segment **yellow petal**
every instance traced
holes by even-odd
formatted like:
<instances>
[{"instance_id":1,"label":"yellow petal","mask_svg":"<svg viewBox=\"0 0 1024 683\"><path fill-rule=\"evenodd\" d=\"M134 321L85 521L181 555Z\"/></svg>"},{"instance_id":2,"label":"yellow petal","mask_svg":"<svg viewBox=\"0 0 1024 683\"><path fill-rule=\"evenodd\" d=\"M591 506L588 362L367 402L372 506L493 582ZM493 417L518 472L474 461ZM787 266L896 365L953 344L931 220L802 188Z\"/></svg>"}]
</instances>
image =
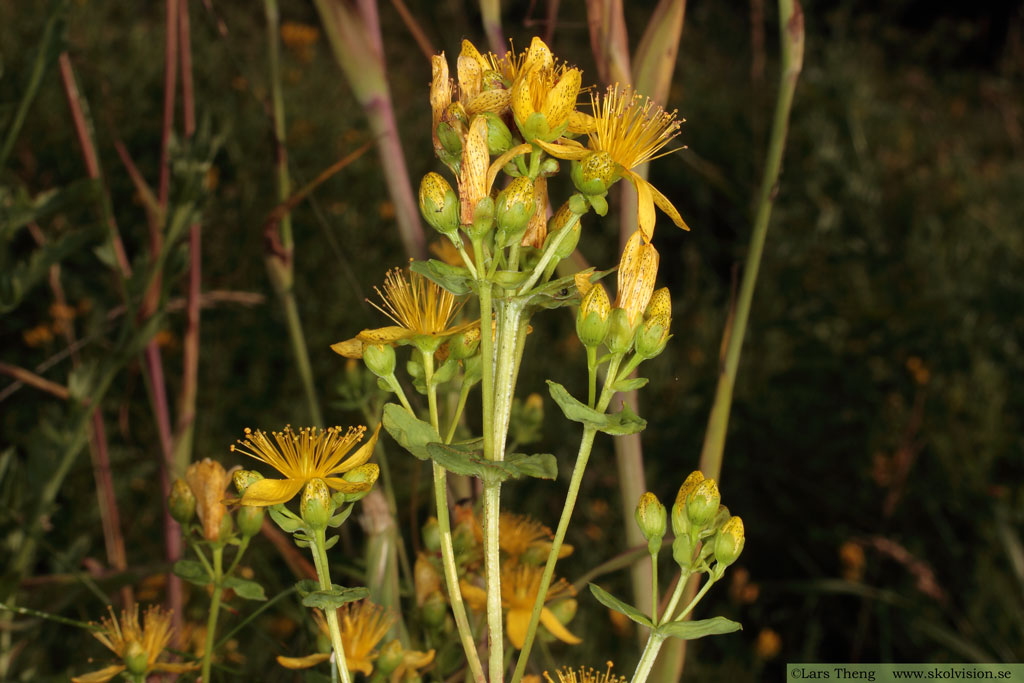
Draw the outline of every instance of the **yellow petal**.
<instances>
[{"instance_id":1,"label":"yellow petal","mask_svg":"<svg viewBox=\"0 0 1024 683\"><path fill-rule=\"evenodd\" d=\"M537 36L533 37L522 68L524 72L534 68L551 68L554 63L554 59L549 47Z\"/></svg>"},{"instance_id":2,"label":"yellow petal","mask_svg":"<svg viewBox=\"0 0 1024 683\"><path fill-rule=\"evenodd\" d=\"M373 485L368 482L349 482L343 479L336 477L326 477L322 479L328 486L336 491L343 493L360 493L369 490Z\"/></svg>"},{"instance_id":3,"label":"yellow petal","mask_svg":"<svg viewBox=\"0 0 1024 683\"><path fill-rule=\"evenodd\" d=\"M529 144L525 143L512 148L503 154L494 161L490 166L487 173L486 186L488 193L492 187L498 174L504 166L516 157L531 151L533 147Z\"/></svg>"},{"instance_id":4,"label":"yellow petal","mask_svg":"<svg viewBox=\"0 0 1024 683\"><path fill-rule=\"evenodd\" d=\"M471 98L465 106L467 113L471 116L483 112L502 113L508 109L511 98L511 91L501 88L491 90L483 91Z\"/></svg>"},{"instance_id":5,"label":"yellow petal","mask_svg":"<svg viewBox=\"0 0 1024 683\"><path fill-rule=\"evenodd\" d=\"M479 53L473 45L467 40L463 40L462 51L457 59L457 75L461 101L465 101L480 93L482 82L482 70L480 61L478 61Z\"/></svg>"},{"instance_id":6,"label":"yellow petal","mask_svg":"<svg viewBox=\"0 0 1024 683\"><path fill-rule=\"evenodd\" d=\"M363 351L363 342L357 337L333 344L330 348L343 357L355 359L361 359Z\"/></svg>"},{"instance_id":7,"label":"yellow petal","mask_svg":"<svg viewBox=\"0 0 1024 683\"><path fill-rule=\"evenodd\" d=\"M416 669L420 669L428 665L434 660L436 650L432 649L426 652L422 652L413 650L404 650L402 658L402 665L407 668Z\"/></svg>"},{"instance_id":8,"label":"yellow petal","mask_svg":"<svg viewBox=\"0 0 1024 683\"><path fill-rule=\"evenodd\" d=\"M123 665L112 665L98 671L71 678L72 683L105 683L111 680L127 668Z\"/></svg>"},{"instance_id":9,"label":"yellow petal","mask_svg":"<svg viewBox=\"0 0 1024 683\"><path fill-rule=\"evenodd\" d=\"M542 111L546 118L550 127L554 129L562 125L576 106L576 102L581 83L581 72L577 69L569 69L563 73L558 82L546 95Z\"/></svg>"},{"instance_id":10,"label":"yellow petal","mask_svg":"<svg viewBox=\"0 0 1024 683\"><path fill-rule=\"evenodd\" d=\"M508 610L506 620L506 632L509 639L513 646L518 649L522 649L525 642L526 636L531 614L531 610L514 608Z\"/></svg>"},{"instance_id":11,"label":"yellow petal","mask_svg":"<svg viewBox=\"0 0 1024 683\"><path fill-rule=\"evenodd\" d=\"M297 479L261 479L250 484L242 498L242 504L250 506L270 506L287 502L298 494L305 482Z\"/></svg>"},{"instance_id":12,"label":"yellow petal","mask_svg":"<svg viewBox=\"0 0 1024 683\"><path fill-rule=\"evenodd\" d=\"M482 611L486 608L486 602L487 598L486 591L479 587L469 583L464 580L460 580L460 588L464 600L473 610Z\"/></svg>"},{"instance_id":13,"label":"yellow petal","mask_svg":"<svg viewBox=\"0 0 1024 683\"><path fill-rule=\"evenodd\" d=\"M566 629L550 610L545 607L541 610L540 620L550 633L560 640L573 645L581 643L583 641L574 635Z\"/></svg>"},{"instance_id":14,"label":"yellow petal","mask_svg":"<svg viewBox=\"0 0 1024 683\"><path fill-rule=\"evenodd\" d=\"M524 71L512 85L510 96L510 106L512 110L514 118L517 124L521 125L535 112L534 108L532 91L529 74Z\"/></svg>"},{"instance_id":15,"label":"yellow petal","mask_svg":"<svg viewBox=\"0 0 1024 683\"><path fill-rule=\"evenodd\" d=\"M675 225L689 232L689 228L676 209L666 197L652 185L649 185L653 195L653 200L656 205L672 219Z\"/></svg>"},{"instance_id":16,"label":"yellow petal","mask_svg":"<svg viewBox=\"0 0 1024 683\"><path fill-rule=\"evenodd\" d=\"M581 298L585 296L594 286L590 279L594 272L594 267L590 267L586 269L578 272L574 276L575 285Z\"/></svg>"},{"instance_id":17,"label":"yellow petal","mask_svg":"<svg viewBox=\"0 0 1024 683\"><path fill-rule=\"evenodd\" d=\"M487 177L490 160L487 144L487 121L485 117L478 116L473 118L465 138L461 160L461 171L458 181L458 190L461 202L460 218L463 224L472 224L476 204L488 194Z\"/></svg>"},{"instance_id":18,"label":"yellow petal","mask_svg":"<svg viewBox=\"0 0 1024 683\"><path fill-rule=\"evenodd\" d=\"M636 188L638 197L637 214L638 225L646 242L652 240L655 223L655 209L651 184L631 170L625 172Z\"/></svg>"},{"instance_id":19,"label":"yellow petal","mask_svg":"<svg viewBox=\"0 0 1024 683\"><path fill-rule=\"evenodd\" d=\"M195 662L191 663L180 663L160 662L152 665L152 670L157 671L162 671L170 673L184 673L200 669L200 664Z\"/></svg>"},{"instance_id":20,"label":"yellow petal","mask_svg":"<svg viewBox=\"0 0 1024 683\"><path fill-rule=\"evenodd\" d=\"M335 474L347 472L366 463L373 454L375 446L377 442L382 423L378 423L376 428L369 440L368 440L346 460L331 468L327 474Z\"/></svg>"},{"instance_id":21,"label":"yellow petal","mask_svg":"<svg viewBox=\"0 0 1024 683\"><path fill-rule=\"evenodd\" d=\"M349 654L346 658L347 667L351 673L351 671L357 671L367 676L371 676L373 669L372 661L368 658Z\"/></svg>"},{"instance_id":22,"label":"yellow petal","mask_svg":"<svg viewBox=\"0 0 1024 683\"><path fill-rule=\"evenodd\" d=\"M414 333L407 329L399 326L387 326L382 328L370 329L366 329L360 332L357 338L365 344L392 344L406 340L411 338Z\"/></svg>"},{"instance_id":23,"label":"yellow petal","mask_svg":"<svg viewBox=\"0 0 1024 683\"><path fill-rule=\"evenodd\" d=\"M568 121L567 132L574 134L588 134L596 131L596 119L592 116L582 112L574 111L568 115Z\"/></svg>"},{"instance_id":24,"label":"yellow petal","mask_svg":"<svg viewBox=\"0 0 1024 683\"><path fill-rule=\"evenodd\" d=\"M566 160L580 160L590 154L590 150L579 146L574 146L567 144L545 142L541 140L536 140L533 142L539 146L551 155L558 158Z\"/></svg>"},{"instance_id":25,"label":"yellow petal","mask_svg":"<svg viewBox=\"0 0 1024 683\"><path fill-rule=\"evenodd\" d=\"M279 664L289 669L304 669L312 667L318 664L329 660L331 655L328 653L320 653L297 658L281 656L276 657Z\"/></svg>"},{"instance_id":26,"label":"yellow petal","mask_svg":"<svg viewBox=\"0 0 1024 683\"><path fill-rule=\"evenodd\" d=\"M433 56L431 60L432 72L432 80L430 90L430 101L433 119L433 126L435 130L444 111L451 103L452 97L448 66L443 52L439 55Z\"/></svg>"}]
</instances>

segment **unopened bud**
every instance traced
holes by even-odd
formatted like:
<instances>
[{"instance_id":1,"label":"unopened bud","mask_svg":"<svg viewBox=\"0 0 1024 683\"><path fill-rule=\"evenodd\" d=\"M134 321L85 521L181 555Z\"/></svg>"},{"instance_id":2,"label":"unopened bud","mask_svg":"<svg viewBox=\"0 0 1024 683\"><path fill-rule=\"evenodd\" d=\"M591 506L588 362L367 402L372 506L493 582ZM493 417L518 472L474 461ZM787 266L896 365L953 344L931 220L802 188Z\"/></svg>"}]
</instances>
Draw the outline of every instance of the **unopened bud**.
<instances>
[{"instance_id":1,"label":"unopened bud","mask_svg":"<svg viewBox=\"0 0 1024 683\"><path fill-rule=\"evenodd\" d=\"M526 228L536 208L534 196L534 182L527 177L523 176L513 180L499 195L496 204L495 215L499 231L498 235L499 245L504 246L519 238Z\"/></svg>"},{"instance_id":2,"label":"unopened bud","mask_svg":"<svg viewBox=\"0 0 1024 683\"><path fill-rule=\"evenodd\" d=\"M436 591L427 597L422 607L421 612L422 619L425 625L429 628L436 628L442 626L448 613L448 604L440 591Z\"/></svg>"},{"instance_id":3,"label":"unopened bud","mask_svg":"<svg viewBox=\"0 0 1024 683\"><path fill-rule=\"evenodd\" d=\"M559 601L553 604L548 608L559 622L564 626L569 624L575 616L578 610L578 601L572 598Z\"/></svg>"},{"instance_id":4,"label":"unopened bud","mask_svg":"<svg viewBox=\"0 0 1024 683\"><path fill-rule=\"evenodd\" d=\"M621 308L612 308L610 315L610 321L608 333L605 342L608 351L613 354L625 354L632 348L635 335L635 328L630 324L627 312Z\"/></svg>"},{"instance_id":5,"label":"unopened bud","mask_svg":"<svg viewBox=\"0 0 1024 683\"><path fill-rule=\"evenodd\" d=\"M495 207L494 200L488 196L480 199L476 205L474 210L472 223L464 228L471 239L483 239L490 232L494 225L494 217Z\"/></svg>"},{"instance_id":6,"label":"unopened bud","mask_svg":"<svg viewBox=\"0 0 1024 683\"><path fill-rule=\"evenodd\" d=\"M449 339L448 345L449 353L449 357L455 360L463 360L472 356L475 354L480 342L480 327L473 327Z\"/></svg>"},{"instance_id":7,"label":"unopened bud","mask_svg":"<svg viewBox=\"0 0 1024 683\"><path fill-rule=\"evenodd\" d=\"M262 526L265 514L265 508L261 506L246 506L242 505L239 509L236 516L236 523L241 534L246 538L250 538L258 534Z\"/></svg>"},{"instance_id":8,"label":"unopened bud","mask_svg":"<svg viewBox=\"0 0 1024 683\"><path fill-rule=\"evenodd\" d=\"M742 552L745 542L744 526L742 520L739 516L733 516L724 524L717 534L714 541L714 554L716 561L720 567L727 567L736 561Z\"/></svg>"},{"instance_id":9,"label":"unopened bud","mask_svg":"<svg viewBox=\"0 0 1024 683\"><path fill-rule=\"evenodd\" d=\"M233 482L239 495L243 495L251 484L265 478L262 474L256 471L248 470L236 470L233 475Z\"/></svg>"},{"instance_id":10,"label":"unopened bud","mask_svg":"<svg viewBox=\"0 0 1024 683\"><path fill-rule=\"evenodd\" d=\"M688 533L690 525L686 510L687 501L690 495L700 482L704 480L704 476L701 471L695 470L689 475L681 486L677 494L672 510L672 520L673 532L677 537Z\"/></svg>"},{"instance_id":11,"label":"unopened bud","mask_svg":"<svg viewBox=\"0 0 1024 683\"><path fill-rule=\"evenodd\" d=\"M435 552L439 552L441 547L440 538L440 533L438 521L435 517L430 517L424 525L421 531L423 544L428 551Z\"/></svg>"},{"instance_id":12,"label":"unopened bud","mask_svg":"<svg viewBox=\"0 0 1024 683\"><path fill-rule=\"evenodd\" d=\"M688 533L682 533L675 536L672 547L673 557L674 561L684 570L690 568L693 558L694 542Z\"/></svg>"},{"instance_id":13,"label":"unopened bud","mask_svg":"<svg viewBox=\"0 0 1024 683\"><path fill-rule=\"evenodd\" d=\"M551 158L550 157L543 160L541 163L539 171L539 176L547 178L556 175L560 168L559 164L557 159Z\"/></svg>"},{"instance_id":14,"label":"unopened bud","mask_svg":"<svg viewBox=\"0 0 1024 683\"><path fill-rule=\"evenodd\" d=\"M487 145L489 154L493 156L498 156L506 152L512 147L513 139L511 132L506 125L498 115L492 112L482 112L480 115L484 116L487 121Z\"/></svg>"},{"instance_id":15,"label":"unopened bud","mask_svg":"<svg viewBox=\"0 0 1024 683\"><path fill-rule=\"evenodd\" d=\"M717 484L714 479L704 479L694 489L690 495L686 505L688 518L692 525L698 528L703 528L714 519L720 505L721 497Z\"/></svg>"},{"instance_id":16,"label":"unopened bud","mask_svg":"<svg viewBox=\"0 0 1024 683\"><path fill-rule=\"evenodd\" d=\"M448 182L439 174L435 172L429 172L423 177L419 190L419 206L424 219L439 232L448 236L456 240L459 226L459 211L460 207L458 198Z\"/></svg>"},{"instance_id":17,"label":"unopened bud","mask_svg":"<svg viewBox=\"0 0 1024 683\"><path fill-rule=\"evenodd\" d=\"M547 241L559 239L558 245L555 250L555 256L560 260L568 257L575 250L580 238L581 230L580 214L574 213L570 207L570 202L566 201L549 220ZM562 235L564 230L569 230L569 234Z\"/></svg>"},{"instance_id":18,"label":"unopened bud","mask_svg":"<svg viewBox=\"0 0 1024 683\"><path fill-rule=\"evenodd\" d=\"M610 326L611 302L602 284L598 283L593 286L583 298L577 315L576 324L577 334L582 344L589 348L598 346L606 340Z\"/></svg>"},{"instance_id":19,"label":"unopened bud","mask_svg":"<svg viewBox=\"0 0 1024 683\"><path fill-rule=\"evenodd\" d=\"M352 503L360 500L366 496L372 489L379 476L380 470L378 465L373 463L367 463L344 473L342 477L346 482L357 484L368 484L365 490L341 494L344 503ZM335 499L335 503L340 503Z\"/></svg>"},{"instance_id":20,"label":"unopened bud","mask_svg":"<svg viewBox=\"0 0 1024 683\"><path fill-rule=\"evenodd\" d=\"M445 121L441 121L437 126L436 131L439 142L440 141L444 151L456 158L461 154L463 144L462 140L465 133L464 129L460 132L455 126Z\"/></svg>"},{"instance_id":21,"label":"unopened bud","mask_svg":"<svg viewBox=\"0 0 1024 683\"><path fill-rule=\"evenodd\" d=\"M322 529L326 527L332 512L331 494L325 482L319 478L313 478L305 486L301 497L300 512L303 520L311 529Z\"/></svg>"},{"instance_id":22,"label":"unopened bud","mask_svg":"<svg viewBox=\"0 0 1024 683\"><path fill-rule=\"evenodd\" d=\"M389 378L393 375L396 365L396 357L395 352L392 346L388 344L369 344L363 347L363 360L367 367L377 376L383 378Z\"/></svg>"},{"instance_id":23,"label":"unopened bud","mask_svg":"<svg viewBox=\"0 0 1024 683\"><path fill-rule=\"evenodd\" d=\"M635 343L635 349L638 356L644 359L654 358L664 351L669 337L669 329L671 321L671 298L668 288L662 288L655 291L651 298L645 313L645 318L637 332Z\"/></svg>"},{"instance_id":24,"label":"unopened bud","mask_svg":"<svg viewBox=\"0 0 1024 683\"><path fill-rule=\"evenodd\" d=\"M609 152L593 152L578 162L573 162L570 174L574 184L579 191L586 195L604 195L617 178L617 166Z\"/></svg>"},{"instance_id":25,"label":"unopened bud","mask_svg":"<svg viewBox=\"0 0 1024 683\"><path fill-rule=\"evenodd\" d=\"M172 518L180 524L184 525L193 519L195 513L197 501L191 489L183 479L176 479L173 484L168 499L168 507Z\"/></svg>"},{"instance_id":26,"label":"unopened bud","mask_svg":"<svg viewBox=\"0 0 1024 683\"><path fill-rule=\"evenodd\" d=\"M649 551L652 555L657 553L667 528L667 512L664 506L652 492L646 492L641 497L635 510L635 520L637 524L648 543Z\"/></svg>"},{"instance_id":27,"label":"unopened bud","mask_svg":"<svg viewBox=\"0 0 1024 683\"><path fill-rule=\"evenodd\" d=\"M378 657L374 663L374 676L379 675L385 679L402 664L404 650L399 640L392 640L381 648Z\"/></svg>"}]
</instances>

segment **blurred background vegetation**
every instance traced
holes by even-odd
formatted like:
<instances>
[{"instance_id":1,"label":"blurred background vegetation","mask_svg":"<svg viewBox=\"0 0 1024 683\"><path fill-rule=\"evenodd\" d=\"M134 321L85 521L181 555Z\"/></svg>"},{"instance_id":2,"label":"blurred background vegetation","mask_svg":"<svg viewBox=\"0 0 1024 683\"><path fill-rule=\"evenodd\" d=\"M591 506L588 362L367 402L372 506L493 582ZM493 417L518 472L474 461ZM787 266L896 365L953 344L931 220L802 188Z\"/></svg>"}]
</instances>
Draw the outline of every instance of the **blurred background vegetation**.
<instances>
[{"instance_id":1,"label":"blurred background vegetation","mask_svg":"<svg viewBox=\"0 0 1024 683\"><path fill-rule=\"evenodd\" d=\"M1015 661L1024 656L1024 347L1024 113L1024 14L1016 4L894 2L807 2L807 46L781 179L739 374L721 481L728 507L747 521L747 547L729 588L712 592L699 611L741 620L743 633L696 642L687 652L686 680L781 680L785 661ZM163 599L161 449L137 342L126 337L119 280L111 268L97 186L90 185L55 59L47 59L36 96L0 174L0 363L0 531L3 596L20 604L82 620L97 619L122 585L131 584L139 600ZM660 281L674 293L674 340L645 373L653 381L640 395L648 487L667 501L698 460L735 273L746 248L777 81L777 28L773 4L691 2L667 106L685 116L680 150L652 168L652 180L679 208L693 232L659 227ZM193 457L240 462L227 448L248 427L270 429L309 421L283 318L265 269L264 223L277 202L264 14L257 3L203 1L190 4L197 134L172 145L172 207L191 201L201 207L203 308ZM293 211L295 289L325 420L334 425L364 422L340 388L352 379L329 345L381 320L365 301L388 269L406 261L377 154L367 153L328 180ZM114 146L119 142L151 185L159 175L163 87L163 3L71 2L64 26L51 27L64 43L92 115L106 188L130 261L144 272L148 256L147 204ZM311 2L284 3L281 20L294 25L281 52L289 163L296 187L372 138L364 115L332 57ZM395 112L411 179L439 167L430 150L429 64L391 3L381 2L380 17ZM74 459L50 506L36 507L83 423L80 401L93 395L108 370L112 380L101 402L129 570L108 573L94 477L86 451ZM577 550L558 570L571 581L624 548L612 444L605 436L596 449L568 540ZM0 633L10 680L64 680L102 650L88 635L61 624L22 619ZM6 136L30 83L50 17L44 3L0 2L0 132ZM570 315L536 317L518 393L544 392L544 377L580 388L587 374ZM264 680L293 680L271 657L300 650L299 607L285 600L232 639L239 670L268 672ZM635 635L584 593L574 627L586 642L554 653L560 663L599 663L610 657L626 672L636 663ZM154 324L171 398L178 395L182 373L186 249L178 243L166 252L165 311ZM454 58L464 37L486 45L474 2L406 0L432 46ZM561 3L551 46L556 54L584 69L584 82L597 82L582 3ZM510 485L506 504L554 526L564 483L530 482ZM402 521L426 518L429 478L391 447ZM521 47L543 29L549 3L509 1L501 7L505 31ZM617 260L618 224L589 217L579 249L589 262L605 268ZM258 539L245 561L272 594L296 580L274 546ZM540 446L569 467L579 434L550 408ZM70 401L12 379L11 368L28 369L70 391ZM358 573L361 544L354 526L335 561ZM625 7L634 47L654 3ZM55 305L49 263L57 261L66 306ZM30 536L38 542L31 564L18 570L15 558ZM627 575L604 576L602 585L628 595ZM206 601L199 597L185 617L201 620ZM78 341L74 368L67 352L70 328ZM251 606L241 602L223 628Z\"/></svg>"}]
</instances>

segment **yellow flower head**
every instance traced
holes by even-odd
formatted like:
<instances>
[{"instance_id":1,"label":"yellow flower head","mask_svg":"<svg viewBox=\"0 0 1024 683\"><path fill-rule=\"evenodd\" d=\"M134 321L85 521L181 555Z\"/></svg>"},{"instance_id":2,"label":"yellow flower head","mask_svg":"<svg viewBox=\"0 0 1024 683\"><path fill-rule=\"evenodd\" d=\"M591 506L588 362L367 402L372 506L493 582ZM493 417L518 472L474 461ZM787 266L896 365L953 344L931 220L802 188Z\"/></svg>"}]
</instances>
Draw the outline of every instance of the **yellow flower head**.
<instances>
[{"instance_id":1,"label":"yellow flower head","mask_svg":"<svg viewBox=\"0 0 1024 683\"><path fill-rule=\"evenodd\" d=\"M527 141L538 140L551 141L557 138L574 124L577 129L583 124L583 130L574 130L571 132L584 132L588 126L583 123L584 119L575 117L570 123L570 115L574 113L581 84L581 70L557 62L549 49L540 38L534 37L530 47L523 58L511 88L511 108L517 125Z\"/></svg>"},{"instance_id":2,"label":"yellow flower head","mask_svg":"<svg viewBox=\"0 0 1024 683\"><path fill-rule=\"evenodd\" d=\"M614 306L625 310L631 327L635 327L643 315L653 294L660 257L656 249L643 235L642 231L637 231L628 239L621 258L618 273L618 290Z\"/></svg>"},{"instance_id":3,"label":"yellow flower head","mask_svg":"<svg viewBox=\"0 0 1024 683\"><path fill-rule=\"evenodd\" d=\"M679 228L689 229L671 202L633 169L667 153L661 151L679 132L680 123L674 112L667 112L647 98L627 88L611 86L602 97L591 95L591 103L594 113L594 124L586 147L570 144L538 142L549 153L559 158L580 161L588 158L593 162L604 160L611 162L613 172L609 181L623 175L636 186L638 197L638 222L645 239L649 241L653 234L655 220L654 205L667 214Z\"/></svg>"},{"instance_id":4,"label":"yellow flower head","mask_svg":"<svg viewBox=\"0 0 1024 683\"><path fill-rule=\"evenodd\" d=\"M378 655L374 650L390 629L395 619L383 608L367 600L361 600L351 603L347 603L337 610L343 646L348 669L352 672L358 671L369 677L373 671L373 662ZM302 669L309 668L330 659L332 653L326 652L296 658L281 656L276 657L279 664L290 669ZM325 617L320 610L314 610L313 616L319 631L325 638L325 642L329 637L329 628Z\"/></svg>"},{"instance_id":5,"label":"yellow flower head","mask_svg":"<svg viewBox=\"0 0 1024 683\"><path fill-rule=\"evenodd\" d=\"M539 592L543 572L542 567L506 564L502 571L501 583L502 605L506 610L506 632L511 643L519 650L523 647L534 603ZM570 644L579 644L582 640L569 632L550 609L544 607L541 612L540 621L548 631L558 639ZM486 591L463 580L460 585L465 600L473 609L482 610L486 605ZM545 598L546 603L566 598L574 594L574 590L563 578L550 587Z\"/></svg>"},{"instance_id":6,"label":"yellow flower head","mask_svg":"<svg viewBox=\"0 0 1024 683\"><path fill-rule=\"evenodd\" d=\"M550 550L553 535L550 529L531 517L504 512L499 516L499 541L500 549L512 559L517 561L528 553L539 553L538 559L544 560ZM574 548L570 545L565 544L560 548L559 558L565 557L572 553Z\"/></svg>"},{"instance_id":7,"label":"yellow flower head","mask_svg":"<svg viewBox=\"0 0 1024 683\"><path fill-rule=\"evenodd\" d=\"M396 325L375 329L362 330L356 337L335 344L330 347L337 353L348 358L361 358L365 347L369 345L399 345L421 341L431 345L439 345L443 339L469 329L479 323L452 326L453 319L465 302L456 300L454 295L418 273L409 272L408 280L402 270L395 268L387 273L383 290L377 289L383 305L369 302L391 319Z\"/></svg>"},{"instance_id":8,"label":"yellow flower head","mask_svg":"<svg viewBox=\"0 0 1024 683\"><path fill-rule=\"evenodd\" d=\"M196 500L196 513L202 525L204 537L210 541L220 540L220 526L227 509L223 502L226 488L231 481L231 477L219 462L207 458L192 464L186 470L185 479Z\"/></svg>"},{"instance_id":9,"label":"yellow flower head","mask_svg":"<svg viewBox=\"0 0 1024 683\"><path fill-rule=\"evenodd\" d=\"M624 676L614 675L611 671L613 664L609 661L604 672L588 667L580 667L577 669L571 669L567 666L555 672L558 678L558 683L625 683L626 679ZM550 683L555 683L548 672L545 672L545 678Z\"/></svg>"},{"instance_id":10,"label":"yellow flower head","mask_svg":"<svg viewBox=\"0 0 1024 683\"><path fill-rule=\"evenodd\" d=\"M167 663L156 661L171 639L171 614L154 605L148 608L144 615L144 623L140 627L138 605L122 611L120 621L115 615L112 608L108 608L111 616L101 619L101 629L92 633L101 643L122 659L122 663L110 666L98 671L72 678L73 683L106 683L124 671L143 676L155 671L182 673L198 669L198 665L193 663Z\"/></svg>"},{"instance_id":11,"label":"yellow flower head","mask_svg":"<svg viewBox=\"0 0 1024 683\"><path fill-rule=\"evenodd\" d=\"M242 504L252 506L270 506L290 501L308 483L319 478L330 488L343 493L360 493L368 490L373 486L373 481L350 482L340 476L364 465L372 455L380 430L379 424L372 437L349 457L344 458L364 434L367 428L360 426L343 431L341 427L322 429L314 427L300 429L297 433L288 426L281 432L272 432L270 436L261 431L245 429L245 438L238 442L239 446L232 445L230 450L242 452L271 466L284 475L284 479L260 479L249 485L242 498Z\"/></svg>"}]
</instances>

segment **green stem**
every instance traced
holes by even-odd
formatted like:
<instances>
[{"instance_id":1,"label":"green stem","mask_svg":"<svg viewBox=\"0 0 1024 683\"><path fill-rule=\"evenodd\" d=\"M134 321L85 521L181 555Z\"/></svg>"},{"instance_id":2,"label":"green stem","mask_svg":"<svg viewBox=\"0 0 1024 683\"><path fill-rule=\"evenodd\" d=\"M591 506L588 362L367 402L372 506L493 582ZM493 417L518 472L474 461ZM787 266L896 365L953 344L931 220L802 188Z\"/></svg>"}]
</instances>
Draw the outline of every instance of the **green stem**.
<instances>
[{"instance_id":1,"label":"green stem","mask_svg":"<svg viewBox=\"0 0 1024 683\"><path fill-rule=\"evenodd\" d=\"M222 571L223 557L223 546L219 545L213 548L213 578L214 588L211 599L211 603L207 621L205 643L201 667L203 681L211 681L210 676L216 629L223 590L223 579L224 575Z\"/></svg>"},{"instance_id":2,"label":"green stem","mask_svg":"<svg viewBox=\"0 0 1024 683\"><path fill-rule=\"evenodd\" d=\"M324 611L340 677L342 683L352 683L351 676L348 670L337 613L337 609L328 609ZM330 591L332 588L326 551L325 528L312 530L314 543L311 548L321 590Z\"/></svg>"},{"instance_id":3,"label":"green stem","mask_svg":"<svg viewBox=\"0 0 1024 683\"><path fill-rule=\"evenodd\" d=\"M500 483L484 485L483 508L484 521L483 536L485 547L485 573L487 597L486 603L489 649L489 664L490 682L495 683L502 683L504 674L503 635L500 564L499 529L500 508Z\"/></svg>"},{"instance_id":4,"label":"green stem","mask_svg":"<svg viewBox=\"0 0 1024 683\"><path fill-rule=\"evenodd\" d=\"M648 639L643 653L632 678L630 683L644 683L647 679L653 667L665 638L665 637L652 632Z\"/></svg>"},{"instance_id":5,"label":"green stem","mask_svg":"<svg viewBox=\"0 0 1024 683\"><path fill-rule=\"evenodd\" d=\"M588 407L593 408L596 400L596 383L598 366L597 359L597 346L586 347L588 367Z\"/></svg>"},{"instance_id":6,"label":"green stem","mask_svg":"<svg viewBox=\"0 0 1024 683\"><path fill-rule=\"evenodd\" d=\"M474 278L478 278L478 273L473 261L469 257L460 241L456 246L457 249L466 267Z\"/></svg>"},{"instance_id":7,"label":"green stem","mask_svg":"<svg viewBox=\"0 0 1024 683\"><path fill-rule=\"evenodd\" d=\"M252 537L247 537L243 536L237 549L234 559L228 569L224 573L225 576L231 576L247 548Z\"/></svg>"},{"instance_id":8,"label":"green stem","mask_svg":"<svg viewBox=\"0 0 1024 683\"><path fill-rule=\"evenodd\" d=\"M802 11L797 0L779 0L782 55L782 71L765 168L760 189L756 214L731 330L727 330L728 343L708 423L700 461L700 468L708 478L719 478L736 375L773 204L776 193L795 87L802 67L804 36Z\"/></svg>"},{"instance_id":9,"label":"green stem","mask_svg":"<svg viewBox=\"0 0 1024 683\"><path fill-rule=\"evenodd\" d=\"M521 650L515 671L512 678L512 683L518 683L523 676L539 623L541 612L554 574L554 570L577 499L584 472L590 456L597 430L588 424L584 429L580 445L560 519L544 569L527 630L524 644ZM603 413L616 392L611 389L623 356L617 355L610 360L605 383L596 410Z\"/></svg>"},{"instance_id":10,"label":"green stem","mask_svg":"<svg viewBox=\"0 0 1024 683\"><path fill-rule=\"evenodd\" d=\"M665 614L666 620L678 621L686 617L694 608L717 580L709 576L709 579L695 596L676 618L671 618L672 610L666 610Z\"/></svg>"},{"instance_id":11,"label":"green stem","mask_svg":"<svg viewBox=\"0 0 1024 683\"><path fill-rule=\"evenodd\" d=\"M444 443L451 443L464 410L472 386L469 382L464 382L461 389L458 403L451 420L447 434L446 434Z\"/></svg>"},{"instance_id":12,"label":"green stem","mask_svg":"<svg viewBox=\"0 0 1024 683\"><path fill-rule=\"evenodd\" d=\"M658 557L656 553L650 553L652 568L652 585L651 598L652 602L651 617L653 623L658 623L658 604L659 600L658 581Z\"/></svg>"},{"instance_id":13,"label":"green stem","mask_svg":"<svg viewBox=\"0 0 1024 683\"><path fill-rule=\"evenodd\" d=\"M664 621L669 621L685 590L691 575L689 568L682 571L678 580L676 586L668 604L663 614Z\"/></svg>"},{"instance_id":14,"label":"green stem","mask_svg":"<svg viewBox=\"0 0 1024 683\"><path fill-rule=\"evenodd\" d=\"M415 411L414 411L394 373L385 380L396 395L403 406L409 413L415 416Z\"/></svg>"},{"instance_id":15,"label":"green stem","mask_svg":"<svg viewBox=\"0 0 1024 683\"><path fill-rule=\"evenodd\" d=\"M537 282L546 270L549 263L554 257L559 246L566 236L571 233L574 226L580 219L580 214L574 214L566 224L551 241L547 246L541 258L531 273L530 277L517 292L521 295L529 291Z\"/></svg>"}]
</instances>

